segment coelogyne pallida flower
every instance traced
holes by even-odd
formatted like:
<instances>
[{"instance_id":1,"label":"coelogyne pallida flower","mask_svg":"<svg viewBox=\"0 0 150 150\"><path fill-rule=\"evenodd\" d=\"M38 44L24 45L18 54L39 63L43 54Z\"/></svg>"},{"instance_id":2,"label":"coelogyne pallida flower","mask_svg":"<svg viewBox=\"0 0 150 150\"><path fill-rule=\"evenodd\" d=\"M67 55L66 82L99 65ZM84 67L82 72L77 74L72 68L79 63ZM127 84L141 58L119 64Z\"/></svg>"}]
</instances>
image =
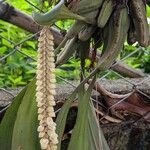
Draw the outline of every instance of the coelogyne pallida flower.
<instances>
[{"instance_id":1,"label":"coelogyne pallida flower","mask_svg":"<svg viewBox=\"0 0 150 150\"><path fill-rule=\"evenodd\" d=\"M39 125L38 129L41 147L42 150L56 150L57 148L58 141L57 137L58 137L55 131L56 129L56 125L53 120L53 117L55 117L54 106L55 105L54 96L56 94L55 89L55 85L56 81L54 72L55 68L54 59L53 36L49 28L46 26L47 27L43 27L42 31L41 31L39 39L38 52L37 71L37 78L36 87L37 85L36 92L36 98L38 109L38 115Z\"/></svg>"}]
</instances>

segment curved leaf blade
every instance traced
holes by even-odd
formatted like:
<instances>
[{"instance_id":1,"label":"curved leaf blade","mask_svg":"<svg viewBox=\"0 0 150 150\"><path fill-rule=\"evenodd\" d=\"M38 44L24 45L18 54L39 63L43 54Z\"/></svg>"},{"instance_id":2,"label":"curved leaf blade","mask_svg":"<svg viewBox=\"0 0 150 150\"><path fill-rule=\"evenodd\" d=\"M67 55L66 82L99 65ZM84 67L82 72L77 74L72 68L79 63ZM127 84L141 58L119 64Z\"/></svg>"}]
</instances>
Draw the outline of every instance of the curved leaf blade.
<instances>
[{"instance_id":1,"label":"curved leaf blade","mask_svg":"<svg viewBox=\"0 0 150 150\"><path fill-rule=\"evenodd\" d=\"M3 150L10 150L11 148L12 135L13 131L14 125L16 118L18 110L19 107L22 101L23 97L25 94L27 87L25 87L17 96L13 101L11 105L6 112L2 121L0 125L0 149Z\"/></svg>"},{"instance_id":2,"label":"curved leaf blade","mask_svg":"<svg viewBox=\"0 0 150 150\"><path fill-rule=\"evenodd\" d=\"M57 117L56 122L57 126L56 127L56 131L58 135L58 142L59 140L58 148L56 149L61 150L61 140L64 132L67 116L72 103L74 100L77 94L77 90L75 89L74 91L66 101L64 105L62 107Z\"/></svg>"},{"instance_id":3,"label":"curved leaf blade","mask_svg":"<svg viewBox=\"0 0 150 150\"><path fill-rule=\"evenodd\" d=\"M91 94L95 81L96 78L94 77L87 91L84 90L84 88L81 87L79 94L79 99L78 114L76 124L73 130L70 143L68 149L69 150L105 150L109 150L109 148L106 142L102 132L99 127L96 116L95 116L92 105L91 106L90 98ZM83 89L84 91L83 93Z\"/></svg>"},{"instance_id":4,"label":"curved leaf blade","mask_svg":"<svg viewBox=\"0 0 150 150\"><path fill-rule=\"evenodd\" d=\"M13 134L12 142L12 146L11 150L23 149L26 150L38 150L42 149L40 147L38 135L37 129L38 125L37 114L37 110L35 94L36 90L35 92L36 85L35 87L35 78L28 86L27 90L24 96L21 104L18 110L17 116L14 127Z\"/></svg>"}]
</instances>

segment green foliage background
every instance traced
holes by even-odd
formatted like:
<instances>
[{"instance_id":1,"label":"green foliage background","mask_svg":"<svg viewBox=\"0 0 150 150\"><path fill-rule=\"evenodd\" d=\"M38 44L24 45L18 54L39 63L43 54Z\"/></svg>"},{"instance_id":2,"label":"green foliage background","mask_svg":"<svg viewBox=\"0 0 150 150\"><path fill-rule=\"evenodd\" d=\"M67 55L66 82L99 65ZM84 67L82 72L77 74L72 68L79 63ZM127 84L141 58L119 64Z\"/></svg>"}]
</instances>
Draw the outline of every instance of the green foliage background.
<instances>
[{"instance_id":1,"label":"green foliage background","mask_svg":"<svg viewBox=\"0 0 150 150\"><path fill-rule=\"evenodd\" d=\"M27 84L32 79L35 74L36 69L36 62L25 56L17 52L12 55L8 57L0 63L0 87L12 87L23 86ZM17 43L23 40L31 35L31 33L25 31L15 26L0 20L0 34L8 39L13 41ZM132 56L126 60L125 61L127 64L135 68L139 68L143 70L144 72L149 73L150 71L150 48L148 48L144 50L146 51L140 51ZM80 64L79 60L73 58L67 63L62 66L56 71L57 75L69 80L77 80L79 77L79 72ZM20 47L22 52L26 54L35 59L37 58L37 40L33 39L26 42L19 46ZM24 0L17 1L15 0L8 0L7 2L20 10L21 10L26 13L31 14L35 9ZM6 55L10 52L14 50L14 46L5 40L0 38L0 58ZM130 46L125 43L124 50L121 54L119 58L123 58L133 51L139 47L137 46ZM64 29L68 29L72 23L72 21L66 21L64 22L60 21L56 23L60 28ZM33 2L36 6L41 7L43 7L38 4L40 4L40 0L33 0L29 2ZM108 77L112 78L116 78L116 77L113 73L108 76ZM150 8L147 8L148 12L148 17L150 17ZM87 66L89 65L89 61L87 61ZM44 10L49 9L47 6ZM62 81L58 79L58 82L62 82ZM103 74L102 72L101 77Z\"/></svg>"}]
</instances>

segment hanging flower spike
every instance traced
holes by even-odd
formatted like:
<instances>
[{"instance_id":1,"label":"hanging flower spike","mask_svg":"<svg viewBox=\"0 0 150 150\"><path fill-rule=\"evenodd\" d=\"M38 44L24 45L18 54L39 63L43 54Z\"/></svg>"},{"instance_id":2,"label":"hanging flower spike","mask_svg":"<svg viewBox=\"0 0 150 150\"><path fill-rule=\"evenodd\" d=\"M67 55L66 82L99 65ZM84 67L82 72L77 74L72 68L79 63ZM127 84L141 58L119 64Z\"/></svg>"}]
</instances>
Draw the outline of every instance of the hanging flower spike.
<instances>
[{"instance_id":1,"label":"hanging flower spike","mask_svg":"<svg viewBox=\"0 0 150 150\"><path fill-rule=\"evenodd\" d=\"M54 44L53 40L53 36L48 26L44 27L41 32L38 41L39 41L38 48L38 52L37 71L37 77L36 87L37 85L36 92L36 98L38 110L38 115L39 125L38 129L41 147L42 150L56 150L57 148L58 141L56 131L56 125L53 120L53 117L55 117L54 107L55 105L54 95L56 94L55 90L55 86L56 82L54 71L55 70L54 57L54 47L53 49Z\"/></svg>"}]
</instances>

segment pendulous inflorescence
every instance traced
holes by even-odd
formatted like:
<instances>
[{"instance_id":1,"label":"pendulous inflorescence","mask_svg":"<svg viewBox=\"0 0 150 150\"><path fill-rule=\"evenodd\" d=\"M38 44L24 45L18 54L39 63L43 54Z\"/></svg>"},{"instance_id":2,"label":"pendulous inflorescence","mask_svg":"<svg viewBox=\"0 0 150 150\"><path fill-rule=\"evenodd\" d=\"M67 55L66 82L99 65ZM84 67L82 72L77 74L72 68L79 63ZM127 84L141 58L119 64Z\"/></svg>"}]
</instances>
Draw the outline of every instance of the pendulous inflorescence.
<instances>
[{"instance_id":1,"label":"pendulous inflorescence","mask_svg":"<svg viewBox=\"0 0 150 150\"><path fill-rule=\"evenodd\" d=\"M54 71L55 70L54 55L54 50L53 46L54 46L53 40L53 36L48 26L44 27L41 32L38 40L39 42L38 47L38 51L37 70L37 75L36 80L37 78L36 87L37 85L36 92L36 98L38 110L38 115L39 125L37 130L38 130L40 140L41 148L43 150L56 150L57 148L58 141L56 131L56 125L54 121L53 122L53 117L55 117L54 107L55 105L54 95L56 94L55 88L56 82Z\"/></svg>"}]
</instances>

